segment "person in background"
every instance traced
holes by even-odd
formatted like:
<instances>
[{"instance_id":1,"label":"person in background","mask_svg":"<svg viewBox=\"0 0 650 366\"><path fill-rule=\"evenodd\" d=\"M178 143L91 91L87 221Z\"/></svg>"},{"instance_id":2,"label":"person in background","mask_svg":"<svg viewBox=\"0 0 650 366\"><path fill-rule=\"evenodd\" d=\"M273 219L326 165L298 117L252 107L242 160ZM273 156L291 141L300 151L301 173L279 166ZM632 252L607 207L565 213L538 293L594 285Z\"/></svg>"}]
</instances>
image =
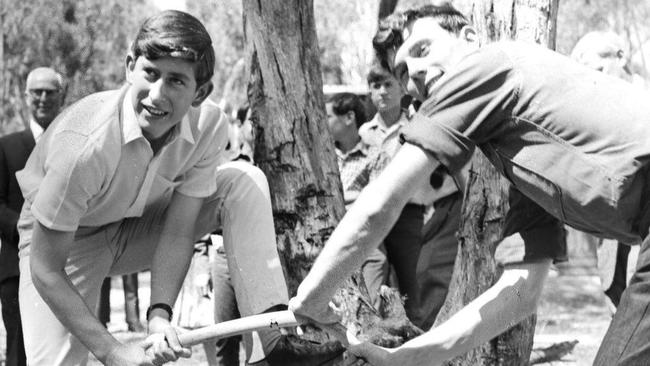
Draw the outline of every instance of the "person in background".
<instances>
[{"instance_id":1,"label":"person in background","mask_svg":"<svg viewBox=\"0 0 650 366\"><path fill-rule=\"evenodd\" d=\"M615 312L628 281L627 276L628 259L630 252L630 246L610 239L602 239L590 234L572 228L567 226L567 242L569 246L587 245L591 249L596 249L598 261L598 270L601 280L602 287L608 301L608 306L612 314ZM628 54L625 42L619 35L610 31L593 31L584 35L576 44L571 53L571 58L590 68L629 82L633 81L633 76L628 67Z\"/></svg>"},{"instance_id":2,"label":"person in background","mask_svg":"<svg viewBox=\"0 0 650 366\"><path fill-rule=\"evenodd\" d=\"M122 284L122 288L124 296L124 307L125 319L127 326L127 330L133 332L141 333L146 331L140 320L140 312L138 290L138 273L129 274L121 276ZM106 327L110 320L111 305L110 302L111 278L105 278L101 286L98 310L98 317L101 323Z\"/></svg>"},{"instance_id":3,"label":"person in background","mask_svg":"<svg viewBox=\"0 0 650 366\"><path fill-rule=\"evenodd\" d=\"M330 97L325 106L327 115L328 128L333 138L346 209L352 205L361 191L369 182L378 154L378 148L367 144L360 137L359 130L367 119L364 105L359 97L352 93L338 93ZM361 266L361 270L371 301L376 307L379 303L379 291L381 286L389 283L390 266L387 260L384 246L382 245L369 255Z\"/></svg>"},{"instance_id":4,"label":"person in background","mask_svg":"<svg viewBox=\"0 0 650 366\"><path fill-rule=\"evenodd\" d=\"M29 111L29 129L0 137L0 237L2 244L0 251L0 300L2 307L2 316L6 332L6 366L25 365L26 361L18 302L19 270L17 221L24 200L15 176L16 172L22 170L37 141L59 113L64 104L66 93L66 84L62 75L48 67L39 67L29 73L26 80L25 100Z\"/></svg>"}]
</instances>

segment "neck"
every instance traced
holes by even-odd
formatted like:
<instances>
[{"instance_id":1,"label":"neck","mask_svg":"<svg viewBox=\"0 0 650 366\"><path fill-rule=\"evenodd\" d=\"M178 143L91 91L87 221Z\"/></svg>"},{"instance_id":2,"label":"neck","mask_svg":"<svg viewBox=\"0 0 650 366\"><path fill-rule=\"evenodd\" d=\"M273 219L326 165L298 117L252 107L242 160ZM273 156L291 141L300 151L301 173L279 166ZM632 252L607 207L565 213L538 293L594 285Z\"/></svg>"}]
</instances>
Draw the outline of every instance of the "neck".
<instances>
[{"instance_id":1,"label":"neck","mask_svg":"<svg viewBox=\"0 0 650 366\"><path fill-rule=\"evenodd\" d=\"M345 134L347 135L344 138L336 140L337 147L343 152L346 153L353 149L358 143L360 140L360 136L356 133Z\"/></svg>"},{"instance_id":2,"label":"neck","mask_svg":"<svg viewBox=\"0 0 650 366\"><path fill-rule=\"evenodd\" d=\"M385 110L379 112L381 118L380 119L380 123L384 122L383 123L386 128L390 127L399 121L402 111L400 107L398 106L399 107L392 108Z\"/></svg>"},{"instance_id":3,"label":"neck","mask_svg":"<svg viewBox=\"0 0 650 366\"><path fill-rule=\"evenodd\" d=\"M147 135L143 130L143 134L145 138L149 143L154 155L156 155L164 146L173 129L171 129L165 133L161 136L157 138Z\"/></svg>"}]
</instances>

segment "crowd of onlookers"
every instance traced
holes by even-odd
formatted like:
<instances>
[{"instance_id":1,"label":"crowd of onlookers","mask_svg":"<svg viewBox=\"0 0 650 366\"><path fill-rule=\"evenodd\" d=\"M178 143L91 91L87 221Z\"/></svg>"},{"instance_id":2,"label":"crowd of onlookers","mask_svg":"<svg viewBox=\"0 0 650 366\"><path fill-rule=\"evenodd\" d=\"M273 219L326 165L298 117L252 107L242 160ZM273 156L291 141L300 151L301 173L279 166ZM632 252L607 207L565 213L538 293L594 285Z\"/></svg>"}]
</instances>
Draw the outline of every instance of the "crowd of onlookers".
<instances>
[{"instance_id":1,"label":"crowd of onlookers","mask_svg":"<svg viewBox=\"0 0 650 366\"><path fill-rule=\"evenodd\" d=\"M423 330L431 327L444 302L451 277L458 245L456 237L463 194L450 176L443 171L439 173L430 195L411 199L379 247L368 256L361 268L371 299L377 301L381 286L396 287L404 297L406 313L412 322ZM367 78L367 93L344 92L326 95L327 124L334 144L346 207L351 206L363 188L380 174L401 147L400 130L409 123L420 105L405 93L400 83L388 69L378 63L370 66ZM18 301L19 275L17 222L24 201L14 174L23 168L32 150L50 124L61 111L66 96L66 84L62 75L49 68L37 68L30 73L26 81L25 99L30 112L29 129L0 138L0 228L2 243L0 259L0 295L4 325L7 333L6 366L25 365L25 358ZM194 328L239 317L240 311L231 277L222 230L204 235L195 245L190 267L173 310L173 324L185 328ZM573 59L589 67L634 83L639 83L640 78L630 72L625 44L619 36L610 32L590 32L579 41L571 55ZM603 289L615 309L625 288L629 246L597 238L567 227L567 244L588 242L602 256L615 259L602 271ZM228 105L226 152L222 159L255 164L255 122L250 120L250 107L245 105L234 108ZM138 296L138 274L122 275L126 321L129 331L146 332L140 316ZM239 365L240 336L204 344L209 364L226 366ZM101 288L97 316L105 326L110 320L110 278L106 278Z\"/></svg>"}]
</instances>

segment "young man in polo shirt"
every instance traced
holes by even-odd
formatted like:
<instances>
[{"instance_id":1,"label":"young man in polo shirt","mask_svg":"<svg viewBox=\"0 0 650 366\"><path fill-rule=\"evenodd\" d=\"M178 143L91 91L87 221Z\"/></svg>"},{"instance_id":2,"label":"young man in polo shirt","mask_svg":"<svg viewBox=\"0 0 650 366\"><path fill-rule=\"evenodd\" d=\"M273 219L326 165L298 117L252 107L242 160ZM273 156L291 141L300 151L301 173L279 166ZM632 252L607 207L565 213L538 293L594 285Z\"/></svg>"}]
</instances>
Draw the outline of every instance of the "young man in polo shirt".
<instances>
[{"instance_id":1,"label":"young man in polo shirt","mask_svg":"<svg viewBox=\"0 0 650 366\"><path fill-rule=\"evenodd\" d=\"M630 244L642 241L637 272L622 297L619 307L596 358L595 365L644 365L650 357L648 341L650 333L650 241L648 237L650 222L650 115L649 96L641 94L626 82L587 68L544 47L518 42L499 42L478 48L475 32L460 13L450 6L428 6L402 14L394 29L381 30L393 32L396 42L382 53L395 74L415 98L425 101L412 121L403 131L404 145L380 177L369 184L334 232L289 306L294 312L323 323L337 321L327 303L339 284L379 242L409 198L434 182L438 168L455 175L471 157L474 148L479 147L494 165L531 204L531 209L582 230ZM385 349L364 343L351 348L351 352L362 357L373 365L436 365L480 345L534 312L552 258L545 253L556 242L527 244L523 263L506 269L497 283L441 325L395 349ZM523 236L530 231L522 225L518 228ZM531 228L543 232L544 226Z\"/></svg>"},{"instance_id":2,"label":"young man in polo shirt","mask_svg":"<svg viewBox=\"0 0 650 366\"><path fill-rule=\"evenodd\" d=\"M227 122L220 110L206 99L212 90L211 78L214 66L214 53L209 35L201 23L189 14L177 11L165 11L146 20L141 27L126 58L126 84L122 89L93 94L65 110L41 138L24 169L17 175L25 200L18 224L20 236L20 301L28 363L34 365L84 365L91 351L105 365L159 365L190 354L190 350L180 346L176 332L170 323L171 309L189 266L195 240L222 227L225 248L240 310L243 316L269 311L287 303L287 291L277 252L267 182L260 170L243 163L222 164L227 137ZM140 271L149 268L151 272L151 306L147 312L149 336L142 345L125 345L117 341L93 315L103 277ZM281 335L277 329L255 333L248 345L248 353L270 364L318 364L341 353L341 347L315 346Z\"/></svg>"}]
</instances>

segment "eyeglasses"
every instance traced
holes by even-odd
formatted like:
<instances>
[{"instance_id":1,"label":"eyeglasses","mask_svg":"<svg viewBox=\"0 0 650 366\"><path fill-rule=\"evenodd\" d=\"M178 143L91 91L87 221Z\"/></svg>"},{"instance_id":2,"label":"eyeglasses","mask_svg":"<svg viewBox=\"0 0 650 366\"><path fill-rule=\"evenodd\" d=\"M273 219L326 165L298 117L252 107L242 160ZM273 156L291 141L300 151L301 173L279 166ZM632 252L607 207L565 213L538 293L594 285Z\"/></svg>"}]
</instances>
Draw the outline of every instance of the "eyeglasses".
<instances>
[{"instance_id":1,"label":"eyeglasses","mask_svg":"<svg viewBox=\"0 0 650 366\"><path fill-rule=\"evenodd\" d=\"M61 91L60 89L29 89L27 92L28 95L35 99L46 98L53 98L59 95Z\"/></svg>"}]
</instances>

